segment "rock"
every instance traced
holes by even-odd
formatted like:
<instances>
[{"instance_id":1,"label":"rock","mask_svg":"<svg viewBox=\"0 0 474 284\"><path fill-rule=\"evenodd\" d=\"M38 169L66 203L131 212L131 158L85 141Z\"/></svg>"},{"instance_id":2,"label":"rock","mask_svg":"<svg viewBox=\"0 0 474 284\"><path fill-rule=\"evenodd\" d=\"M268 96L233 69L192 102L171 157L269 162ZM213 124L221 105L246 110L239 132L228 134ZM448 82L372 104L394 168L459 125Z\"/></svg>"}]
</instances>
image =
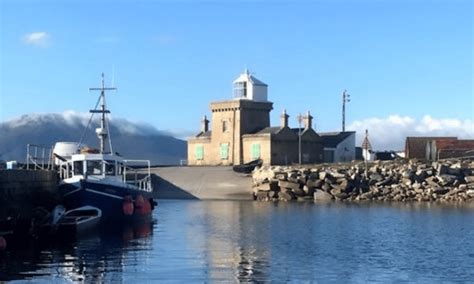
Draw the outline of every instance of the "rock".
<instances>
[{"instance_id":1,"label":"rock","mask_svg":"<svg viewBox=\"0 0 474 284\"><path fill-rule=\"evenodd\" d=\"M267 201L268 199L268 192L266 191L258 191L256 195L256 199L259 201Z\"/></svg>"},{"instance_id":2,"label":"rock","mask_svg":"<svg viewBox=\"0 0 474 284\"><path fill-rule=\"evenodd\" d=\"M279 200L287 201L296 200L296 197L293 192L289 191L284 191L286 192L280 192L279 195Z\"/></svg>"},{"instance_id":3,"label":"rock","mask_svg":"<svg viewBox=\"0 0 474 284\"><path fill-rule=\"evenodd\" d=\"M441 187L436 187L435 189L434 187L433 193L435 194L442 195L446 194L449 190L445 188Z\"/></svg>"},{"instance_id":4,"label":"rock","mask_svg":"<svg viewBox=\"0 0 474 284\"><path fill-rule=\"evenodd\" d=\"M470 196L468 197L474 197L474 190L470 189L471 190L467 190L466 193L468 195Z\"/></svg>"},{"instance_id":5,"label":"rock","mask_svg":"<svg viewBox=\"0 0 474 284\"><path fill-rule=\"evenodd\" d=\"M381 182L383 180L383 176L382 175L377 173L374 173L372 174L368 177L372 180L376 180L374 181Z\"/></svg>"},{"instance_id":6,"label":"rock","mask_svg":"<svg viewBox=\"0 0 474 284\"><path fill-rule=\"evenodd\" d=\"M296 196L300 196L301 197L305 196L306 194L304 190L300 188L296 188L298 189L292 189L292 191Z\"/></svg>"},{"instance_id":7,"label":"rock","mask_svg":"<svg viewBox=\"0 0 474 284\"><path fill-rule=\"evenodd\" d=\"M303 186L303 191L304 191L306 195L308 195L312 196L315 190L313 190L315 189L306 185Z\"/></svg>"},{"instance_id":8,"label":"rock","mask_svg":"<svg viewBox=\"0 0 474 284\"><path fill-rule=\"evenodd\" d=\"M468 183L474 183L474 176L465 176L464 179L466 182L466 183L470 184Z\"/></svg>"},{"instance_id":9,"label":"rock","mask_svg":"<svg viewBox=\"0 0 474 284\"><path fill-rule=\"evenodd\" d=\"M327 192L329 192L331 190L331 186L329 184L325 183L321 186L321 190L322 189Z\"/></svg>"},{"instance_id":10,"label":"rock","mask_svg":"<svg viewBox=\"0 0 474 284\"><path fill-rule=\"evenodd\" d=\"M438 175L443 175L448 173L448 171L449 167L446 165L442 164L438 164L438 165L439 166L435 167L438 173Z\"/></svg>"},{"instance_id":11,"label":"rock","mask_svg":"<svg viewBox=\"0 0 474 284\"><path fill-rule=\"evenodd\" d=\"M306 185L311 188L321 188L321 187L324 183L324 181L317 179L319 180L311 180L311 179L306 182Z\"/></svg>"},{"instance_id":12,"label":"rock","mask_svg":"<svg viewBox=\"0 0 474 284\"><path fill-rule=\"evenodd\" d=\"M330 190L330 193L334 196L336 196L342 193L342 190L339 188L334 188Z\"/></svg>"},{"instance_id":13,"label":"rock","mask_svg":"<svg viewBox=\"0 0 474 284\"><path fill-rule=\"evenodd\" d=\"M329 175L325 172L320 172L319 175L319 179L323 181L325 180L327 175Z\"/></svg>"},{"instance_id":14,"label":"rock","mask_svg":"<svg viewBox=\"0 0 474 284\"><path fill-rule=\"evenodd\" d=\"M257 190L266 191L275 191L279 190L277 182L270 182L268 183L264 183L257 186Z\"/></svg>"},{"instance_id":15,"label":"rock","mask_svg":"<svg viewBox=\"0 0 474 284\"><path fill-rule=\"evenodd\" d=\"M280 188L293 189L298 189L300 188L300 184L298 183L287 181L280 181L279 180L278 185Z\"/></svg>"},{"instance_id":16,"label":"rock","mask_svg":"<svg viewBox=\"0 0 474 284\"><path fill-rule=\"evenodd\" d=\"M440 175L437 177L441 185L445 186L452 185L453 183L457 178L457 177L453 175L443 174L444 175Z\"/></svg>"},{"instance_id":17,"label":"rock","mask_svg":"<svg viewBox=\"0 0 474 284\"><path fill-rule=\"evenodd\" d=\"M333 198L334 197L330 194L322 190L317 189L314 193L313 196L315 201L331 201Z\"/></svg>"}]
</instances>

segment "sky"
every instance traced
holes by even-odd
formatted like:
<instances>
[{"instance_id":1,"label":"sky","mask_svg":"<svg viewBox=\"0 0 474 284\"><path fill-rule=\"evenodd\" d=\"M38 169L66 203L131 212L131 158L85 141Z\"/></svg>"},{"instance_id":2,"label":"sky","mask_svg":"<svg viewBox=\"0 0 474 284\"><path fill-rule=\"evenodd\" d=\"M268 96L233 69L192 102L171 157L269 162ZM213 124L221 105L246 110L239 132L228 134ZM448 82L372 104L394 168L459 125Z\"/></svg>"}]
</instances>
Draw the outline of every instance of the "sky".
<instances>
[{"instance_id":1,"label":"sky","mask_svg":"<svg viewBox=\"0 0 474 284\"><path fill-rule=\"evenodd\" d=\"M447 134L467 138L474 137L473 38L473 3L468 0L413 0L231 1L156 1L152 0L124 1L98 0L68 1L0 0L0 122L8 121L28 113L43 113L86 112L94 106L98 95L88 91L88 87L99 87L101 71L105 73L107 84L116 86L119 90L108 95L108 104L113 116L124 118L174 133L181 138L199 131L201 116L209 114L210 101L230 99L232 95L232 82L246 68L269 86L269 98L274 104L271 119L273 125L279 124L279 115L284 108L290 116L290 125L297 126L296 114L311 111L317 131L341 131L341 95L344 89L352 96L346 108L347 129L363 133L368 128L370 137L381 144L395 140L399 143L405 135Z\"/></svg>"}]
</instances>

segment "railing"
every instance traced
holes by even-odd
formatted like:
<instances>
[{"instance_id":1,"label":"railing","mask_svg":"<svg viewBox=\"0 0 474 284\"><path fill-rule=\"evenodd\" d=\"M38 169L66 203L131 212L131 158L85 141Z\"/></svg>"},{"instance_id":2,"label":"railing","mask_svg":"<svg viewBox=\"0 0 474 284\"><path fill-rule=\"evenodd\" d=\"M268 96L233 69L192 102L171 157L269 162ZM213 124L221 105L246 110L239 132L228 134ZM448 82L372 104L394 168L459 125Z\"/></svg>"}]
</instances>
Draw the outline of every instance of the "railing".
<instances>
[{"instance_id":1,"label":"railing","mask_svg":"<svg viewBox=\"0 0 474 284\"><path fill-rule=\"evenodd\" d=\"M152 192L153 188L152 187L151 179L150 160L123 160L124 164L123 175L123 181L128 184L136 186L141 190L149 192ZM143 178L137 168L132 168L130 164L138 164L136 163L146 164L147 168L147 172ZM127 172L132 172L128 173L130 177L130 175L134 178L130 179L127 177Z\"/></svg>"},{"instance_id":2,"label":"railing","mask_svg":"<svg viewBox=\"0 0 474 284\"><path fill-rule=\"evenodd\" d=\"M53 150L52 146L48 146L32 144L27 144L26 168L34 170L53 170L53 163L52 156Z\"/></svg>"}]
</instances>

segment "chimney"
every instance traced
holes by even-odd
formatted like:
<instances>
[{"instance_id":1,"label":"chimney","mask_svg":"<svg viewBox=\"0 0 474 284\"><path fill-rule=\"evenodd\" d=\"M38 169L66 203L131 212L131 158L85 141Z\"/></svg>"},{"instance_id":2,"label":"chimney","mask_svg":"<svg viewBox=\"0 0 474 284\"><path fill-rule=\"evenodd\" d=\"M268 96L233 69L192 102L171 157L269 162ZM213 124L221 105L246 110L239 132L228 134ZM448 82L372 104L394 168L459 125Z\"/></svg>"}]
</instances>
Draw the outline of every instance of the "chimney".
<instances>
[{"instance_id":1,"label":"chimney","mask_svg":"<svg viewBox=\"0 0 474 284\"><path fill-rule=\"evenodd\" d=\"M287 114L285 109L284 109L280 117L281 119L281 128L288 127L288 121L289 115Z\"/></svg>"},{"instance_id":2,"label":"chimney","mask_svg":"<svg viewBox=\"0 0 474 284\"><path fill-rule=\"evenodd\" d=\"M208 131L209 129L209 120L208 120L206 115L205 114L201 122L201 131L204 133Z\"/></svg>"},{"instance_id":3,"label":"chimney","mask_svg":"<svg viewBox=\"0 0 474 284\"><path fill-rule=\"evenodd\" d=\"M303 117L304 127L305 131L307 129L311 129L312 127L312 121L313 117L311 116L309 111L308 111L306 116Z\"/></svg>"}]
</instances>

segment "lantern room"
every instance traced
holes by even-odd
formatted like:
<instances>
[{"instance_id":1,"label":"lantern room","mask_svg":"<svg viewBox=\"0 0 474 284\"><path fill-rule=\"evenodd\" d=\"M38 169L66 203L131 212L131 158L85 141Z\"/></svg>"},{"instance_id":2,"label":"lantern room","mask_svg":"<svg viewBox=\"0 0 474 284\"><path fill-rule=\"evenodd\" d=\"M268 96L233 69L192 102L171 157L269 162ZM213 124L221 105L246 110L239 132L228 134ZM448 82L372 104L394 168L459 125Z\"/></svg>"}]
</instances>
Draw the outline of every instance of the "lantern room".
<instances>
[{"instance_id":1,"label":"lantern room","mask_svg":"<svg viewBox=\"0 0 474 284\"><path fill-rule=\"evenodd\" d=\"M267 102L267 90L268 86L266 84L252 76L247 69L233 82L233 95L234 99L241 99L257 101L263 102Z\"/></svg>"}]
</instances>

